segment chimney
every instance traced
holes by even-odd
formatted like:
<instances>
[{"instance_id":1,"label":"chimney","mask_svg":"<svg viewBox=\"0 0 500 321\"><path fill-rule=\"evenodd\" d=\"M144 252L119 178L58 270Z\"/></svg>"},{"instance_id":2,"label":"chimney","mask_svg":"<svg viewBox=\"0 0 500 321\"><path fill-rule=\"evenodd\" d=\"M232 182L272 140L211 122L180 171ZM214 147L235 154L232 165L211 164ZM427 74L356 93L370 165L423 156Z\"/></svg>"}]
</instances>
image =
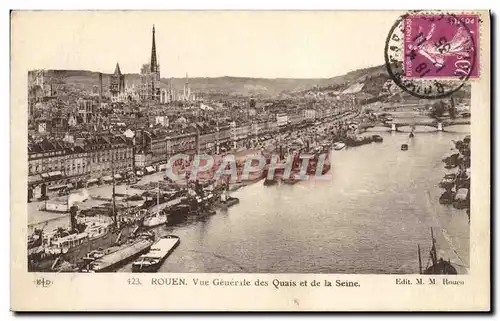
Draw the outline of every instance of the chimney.
<instances>
[{"instance_id":1,"label":"chimney","mask_svg":"<svg viewBox=\"0 0 500 321\"><path fill-rule=\"evenodd\" d=\"M70 207L70 217L71 231L73 231L77 230L77 223L76 216L78 208L78 207L74 205Z\"/></svg>"}]
</instances>

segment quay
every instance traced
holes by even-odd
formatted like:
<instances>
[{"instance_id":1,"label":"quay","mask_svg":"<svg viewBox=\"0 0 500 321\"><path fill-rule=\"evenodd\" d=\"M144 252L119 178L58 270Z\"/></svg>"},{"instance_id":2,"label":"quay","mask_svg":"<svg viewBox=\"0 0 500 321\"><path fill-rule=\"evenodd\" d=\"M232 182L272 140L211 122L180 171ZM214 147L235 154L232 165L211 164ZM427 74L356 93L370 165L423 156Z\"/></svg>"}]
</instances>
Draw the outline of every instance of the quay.
<instances>
[{"instance_id":1,"label":"quay","mask_svg":"<svg viewBox=\"0 0 500 321\"><path fill-rule=\"evenodd\" d=\"M196 79L168 79L160 74L154 26L143 34L153 41L145 50L148 58L140 67L138 78L129 70L124 74L118 63L109 66L109 71L53 70L33 70L28 72L28 143L27 148L28 270L49 272L102 271L130 270L130 259L150 249L153 240L171 234L183 242L159 267L160 272L369 273L415 273L415 245L428 242L428 226L436 223L442 232L435 236L441 253L449 264L469 266L469 225L463 221L470 197L466 183L470 171L454 161L468 159L462 151L445 162L445 169L452 170L442 182L435 170L450 147L449 140L460 137L454 129L470 125L471 89L465 86L448 98L434 101L412 97L394 85L384 65L356 70L330 79L253 79L222 77L214 84L210 78ZM257 154L259 170L246 178L244 157ZM215 162L202 173L197 173L201 153ZM228 170L224 157L235 159ZM218 169L226 169L221 177L214 176ZM419 135L423 127L429 134Z\"/></svg>"}]
</instances>

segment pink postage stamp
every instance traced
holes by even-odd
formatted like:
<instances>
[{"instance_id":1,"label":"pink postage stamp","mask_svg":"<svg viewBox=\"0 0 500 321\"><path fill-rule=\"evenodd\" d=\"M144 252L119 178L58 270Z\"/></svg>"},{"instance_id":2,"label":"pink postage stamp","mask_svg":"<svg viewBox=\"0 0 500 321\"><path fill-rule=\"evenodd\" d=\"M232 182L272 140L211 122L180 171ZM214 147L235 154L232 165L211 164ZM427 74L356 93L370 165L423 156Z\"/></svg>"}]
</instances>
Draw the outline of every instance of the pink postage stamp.
<instances>
[{"instance_id":1,"label":"pink postage stamp","mask_svg":"<svg viewBox=\"0 0 500 321\"><path fill-rule=\"evenodd\" d=\"M404 73L407 78L457 78L462 79L479 77L479 19L477 15L467 14L450 14L420 15L407 15L404 20Z\"/></svg>"}]
</instances>

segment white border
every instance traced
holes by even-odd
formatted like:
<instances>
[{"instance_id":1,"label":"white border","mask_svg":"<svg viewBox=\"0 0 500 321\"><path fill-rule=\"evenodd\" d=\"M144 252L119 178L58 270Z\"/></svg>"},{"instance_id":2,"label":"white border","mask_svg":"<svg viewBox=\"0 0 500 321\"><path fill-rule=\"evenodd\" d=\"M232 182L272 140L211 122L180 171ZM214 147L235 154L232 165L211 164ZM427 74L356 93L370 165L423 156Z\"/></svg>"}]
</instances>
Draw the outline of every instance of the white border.
<instances>
[{"instance_id":1,"label":"white border","mask_svg":"<svg viewBox=\"0 0 500 321\"><path fill-rule=\"evenodd\" d=\"M225 1L213 0L209 2L201 1L168 1L168 7L164 7L167 3L156 1L139 1L123 0L119 2L105 3L101 0L71 1L18 1L2 1L1 30L4 45L1 53L5 71L2 78L3 106L0 110L2 114L0 118L3 123L0 127L1 133L0 137L4 140L2 146L9 146L10 142L9 113L9 67L8 63L10 53L8 43L10 34L9 27L10 23L8 12L9 8L24 9L117 9L121 8L134 9L264 9L335 9L339 10L352 9L416 9L415 4L420 8L436 8L436 0L419 0L418 3L413 2L389 1L382 0L376 1L318 1L314 0L302 1L291 0L280 2L267 0L239 1ZM2 169L0 199L4 207L4 224L1 225L3 238L2 247L3 258L7 261L0 265L5 278L3 283L2 302L6 305L1 308L4 313L9 309L10 294L9 289L9 257L5 254L10 252L9 227L8 218L10 199L9 187L10 183L9 170L9 157L2 157ZM457 0L453 1L439 1L440 7L448 9L485 9L493 7L497 14L500 10L498 1L486 1L479 3L475 1ZM422 315L418 318L433 319L437 316ZM8 312L4 316L6 320L13 318L13 314ZM499 36L497 31L493 43L499 42ZM494 90L498 92L500 87L497 82ZM499 121L498 111L494 120ZM498 137L495 130L492 134ZM500 144L497 139L497 149ZM495 72L499 70L497 64ZM496 256L499 251L497 246ZM139 315L132 318L140 318Z\"/></svg>"}]
</instances>

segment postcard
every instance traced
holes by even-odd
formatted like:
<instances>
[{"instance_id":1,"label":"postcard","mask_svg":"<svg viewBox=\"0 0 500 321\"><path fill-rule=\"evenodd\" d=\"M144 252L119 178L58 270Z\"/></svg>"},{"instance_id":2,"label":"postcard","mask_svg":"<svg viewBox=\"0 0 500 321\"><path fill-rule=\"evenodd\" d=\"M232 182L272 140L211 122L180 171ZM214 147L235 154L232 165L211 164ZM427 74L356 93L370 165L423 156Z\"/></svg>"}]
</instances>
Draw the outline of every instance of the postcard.
<instances>
[{"instance_id":1,"label":"postcard","mask_svg":"<svg viewBox=\"0 0 500 321\"><path fill-rule=\"evenodd\" d=\"M490 15L488 11L413 10L401 11L11 11L11 309L17 311L490 311Z\"/></svg>"}]
</instances>

